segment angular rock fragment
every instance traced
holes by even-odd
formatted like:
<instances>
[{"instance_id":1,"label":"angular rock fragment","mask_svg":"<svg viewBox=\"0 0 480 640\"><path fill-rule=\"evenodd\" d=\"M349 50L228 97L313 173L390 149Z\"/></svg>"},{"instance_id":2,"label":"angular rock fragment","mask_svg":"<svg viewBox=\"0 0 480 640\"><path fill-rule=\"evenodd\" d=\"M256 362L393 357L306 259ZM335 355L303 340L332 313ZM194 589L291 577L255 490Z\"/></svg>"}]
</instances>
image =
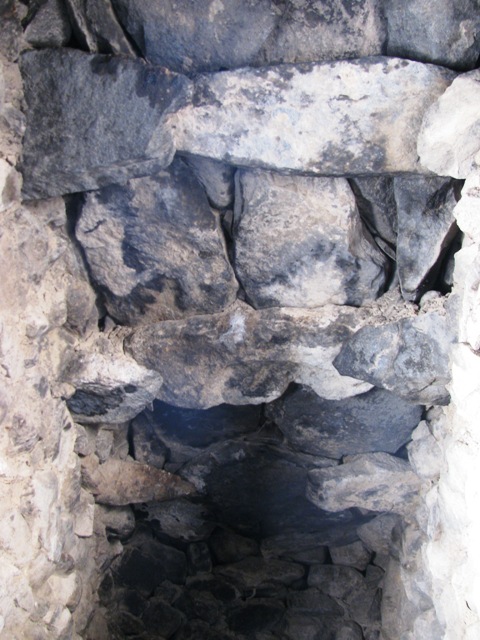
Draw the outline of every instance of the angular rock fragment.
<instances>
[{"instance_id":1,"label":"angular rock fragment","mask_svg":"<svg viewBox=\"0 0 480 640\"><path fill-rule=\"evenodd\" d=\"M334 565L349 566L361 571L365 571L370 560L372 554L364 545L361 541L356 541L350 544L339 546L330 546L329 551Z\"/></svg>"},{"instance_id":2,"label":"angular rock fragment","mask_svg":"<svg viewBox=\"0 0 480 640\"><path fill-rule=\"evenodd\" d=\"M388 26L388 36L387 53L391 56L395 56L428 62L460 70L472 69L476 65L480 51L480 21L477 0L438 0L434 4L428 0L403 0L399 3L395 0L387 0L384 8Z\"/></svg>"},{"instance_id":3,"label":"angular rock fragment","mask_svg":"<svg viewBox=\"0 0 480 640\"><path fill-rule=\"evenodd\" d=\"M256 430L260 422L261 414L261 406L246 406L218 405L206 410L185 409L168 405L162 402L155 401L151 411L146 411L132 421L132 436L136 459L153 464L158 454L168 457L169 463L182 463L201 453L203 449L217 442L245 435Z\"/></svg>"},{"instance_id":4,"label":"angular rock fragment","mask_svg":"<svg viewBox=\"0 0 480 640\"><path fill-rule=\"evenodd\" d=\"M210 538L209 543L214 558L217 564L226 564L238 562L249 556L255 556L259 554L259 545L255 540L242 536L231 531L218 529Z\"/></svg>"},{"instance_id":5,"label":"angular rock fragment","mask_svg":"<svg viewBox=\"0 0 480 640\"><path fill-rule=\"evenodd\" d=\"M236 172L235 220L234 225L235 269L249 299L255 308L278 306L291 307L317 307L328 303L360 305L379 296L385 283L386 258L376 247L370 235L362 225L351 189L344 178L319 178L283 175L257 170Z\"/></svg>"},{"instance_id":6,"label":"angular rock fragment","mask_svg":"<svg viewBox=\"0 0 480 640\"><path fill-rule=\"evenodd\" d=\"M297 388L268 407L268 415L280 428L294 448L309 453L338 459L346 455L376 451L394 453L409 440L411 434L421 419L423 408L419 405L411 404L387 391L380 389L374 389L363 394L340 400L326 400L307 388Z\"/></svg>"},{"instance_id":7,"label":"angular rock fragment","mask_svg":"<svg viewBox=\"0 0 480 640\"><path fill-rule=\"evenodd\" d=\"M72 31L65 5L61 0L47 0L46 2L39 4L36 11L33 16L27 16L28 23L24 31L25 40L31 45L37 48L50 47L60 47L66 45L71 37Z\"/></svg>"},{"instance_id":8,"label":"angular rock fragment","mask_svg":"<svg viewBox=\"0 0 480 640\"><path fill-rule=\"evenodd\" d=\"M397 224L396 205L393 186L394 184L392 177L378 176L370 177L358 177L350 180L351 187L355 195L358 208L362 219L365 224L374 237L379 236L392 245L396 245L397 231Z\"/></svg>"},{"instance_id":9,"label":"angular rock fragment","mask_svg":"<svg viewBox=\"0 0 480 640\"><path fill-rule=\"evenodd\" d=\"M409 402L428 404L448 404L449 395L446 386L450 380L449 351L454 339L453 330L446 316L437 312L430 312L411 318L407 318L394 322L375 326L363 327L354 336L347 338L339 354L334 361L334 365L343 375L354 376L391 391Z\"/></svg>"},{"instance_id":10,"label":"angular rock fragment","mask_svg":"<svg viewBox=\"0 0 480 640\"><path fill-rule=\"evenodd\" d=\"M140 508L144 515L145 520L150 521L154 530L173 538L187 542L192 542L206 539L215 527L214 521L207 507L201 504L197 504L181 498L181 499L170 500L157 504L148 504L144 505Z\"/></svg>"},{"instance_id":11,"label":"angular rock fragment","mask_svg":"<svg viewBox=\"0 0 480 640\"><path fill-rule=\"evenodd\" d=\"M417 300L434 280L440 261L457 230L453 213L456 202L454 181L441 178L427 178L416 176L414 177L398 177L394 179L394 189L398 220L398 232L396 258L401 289L405 300Z\"/></svg>"},{"instance_id":12,"label":"angular rock fragment","mask_svg":"<svg viewBox=\"0 0 480 640\"><path fill-rule=\"evenodd\" d=\"M111 53L116 54L135 55L135 51L123 31L117 19L110 0L66 0L66 5L71 18L74 33L81 46L92 53Z\"/></svg>"},{"instance_id":13,"label":"angular rock fragment","mask_svg":"<svg viewBox=\"0 0 480 640\"><path fill-rule=\"evenodd\" d=\"M122 183L131 178L153 173L169 164L175 152L170 128L165 117L188 99L190 83L186 78L146 64L142 60L88 54L75 50L53 50L28 51L22 56L21 63L27 107L27 130L25 135L22 165L25 197L33 199L93 189L112 183Z\"/></svg>"},{"instance_id":14,"label":"angular rock fragment","mask_svg":"<svg viewBox=\"0 0 480 640\"><path fill-rule=\"evenodd\" d=\"M98 423L99 421L111 423L120 423L131 419L153 401L162 386L162 379L159 374L139 366L137 362L123 353L120 343L103 336L89 343L84 350L74 354L66 364L61 379L75 388L75 392L67 401L68 408L75 415L75 420L81 423Z\"/></svg>"},{"instance_id":15,"label":"angular rock fragment","mask_svg":"<svg viewBox=\"0 0 480 640\"><path fill-rule=\"evenodd\" d=\"M429 109L425 112L418 138L418 152L421 164L426 168L441 176L450 176L456 178L465 178L480 169L480 145L479 141L480 121L478 110L478 104L480 97L480 70L475 70L460 76L453 81L450 87L432 103Z\"/></svg>"},{"instance_id":16,"label":"angular rock fragment","mask_svg":"<svg viewBox=\"0 0 480 640\"><path fill-rule=\"evenodd\" d=\"M222 403L235 404L256 404L274 399L282 394L290 382L294 381L308 385L324 398L339 399L360 393L372 387L350 378L340 376L331 363L340 350L342 344L368 316L367 310L336 306L327 306L318 310L290 309L272 309L257 311L238 301L228 312L206 316L198 316L179 321L164 322L137 328L125 341L125 348L142 366L162 372L164 383L156 398L170 404L192 408L208 408Z\"/></svg>"},{"instance_id":17,"label":"angular rock fragment","mask_svg":"<svg viewBox=\"0 0 480 640\"><path fill-rule=\"evenodd\" d=\"M179 111L172 121L176 129L175 140L179 150L241 165L324 175L359 175L371 173L426 172L417 160L416 141L423 115L427 109L452 81L456 74L443 68L399 59L379 57L332 63L272 66L259 69L244 69L200 76L196 79L192 103Z\"/></svg>"},{"instance_id":18,"label":"angular rock fragment","mask_svg":"<svg viewBox=\"0 0 480 640\"><path fill-rule=\"evenodd\" d=\"M234 196L234 167L222 162L199 156L186 156L184 160L204 187L209 200L213 206L218 208L223 209L232 205Z\"/></svg>"},{"instance_id":19,"label":"angular rock fragment","mask_svg":"<svg viewBox=\"0 0 480 640\"><path fill-rule=\"evenodd\" d=\"M101 465L95 455L82 458L82 483L94 496L97 503L115 506L120 506L134 503L162 501L195 493L195 488L189 483L179 477L159 469L133 461L124 461L111 458Z\"/></svg>"},{"instance_id":20,"label":"angular rock fragment","mask_svg":"<svg viewBox=\"0 0 480 640\"><path fill-rule=\"evenodd\" d=\"M125 186L112 185L86 195L85 200L75 233L83 248L94 280L103 292L106 306L111 316L127 325L144 324L191 315L214 313L220 311L234 302L238 286L227 256L219 221L210 208L203 189L183 161L177 159L168 169L153 176L129 181Z\"/></svg>"},{"instance_id":21,"label":"angular rock fragment","mask_svg":"<svg viewBox=\"0 0 480 640\"><path fill-rule=\"evenodd\" d=\"M246 3L242 0L206 0L192 3L188 0L163 0L159 2L145 2L139 3L134 0L111 0L121 22L149 62L167 67L174 71L189 73L239 67L250 64L278 22L279 16L270 0L258 0Z\"/></svg>"},{"instance_id":22,"label":"angular rock fragment","mask_svg":"<svg viewBox=\"0 0 480 640\"><path fill-rule=\"evenodd\" d=\"M382 54L386 36L386 25L383 18L382 3L378 0L368 0L356 3L347 3L343 0L331 0L327 2L320 0L290 2L276 30L267 42L260 57L263 63L293 63L343 59L377 55Z\"/></svg>"},{"instance_id":23,"label":"angular rock fragment","mask_svg":"<svg viewBox=\"0 0 480 640\"><path fill-rule=\"evenodd\" d=\"M386 453L370 453L347 457L344 464L334 467L309 471L306 497L323 510L335 512L354 507L380 512L385 511L392 511L396 513L404 513L419 492L421 481L407 462Z\"/></svg>"},{"instance_id":24,"label":"angular rock fragment","mask_svg":"<svg viewBox=\"0 0 480 640\"><path fill-rule=\"evenodd\" d=\"M215 573L232 581L243 589L249 589L253 588L260 589L264 588L269 585L276 584L289 585L303 577L306 569L301 565L290 562L278 560L267 560L257 557L250 557L230 565L223 565L215 568Z\"/></svg>"},{"instance_id":25,"label":"angular rock fragment","mask_svg":"<svg viewBox=\"0 0 480 640\"><path fill-rule=\"evenodd\" d=\"M317 615L334 614L342 614L344 609L331 597L327 595L317 588L309 588L301 591L291 591L287 598L287 606L289 611L295 611L295 613L304 613Z\"/></svg>"},{"instance_id":26,"label":"angular rock fragment","mask_svg":"<svg viewBox=\"0 0 480 640\"><path fill-rule=\"evenodd\" d=\"M372 520L359 526L357 530L358 538L372 551L378 556L383 556L383 558L389 558L393 529L400 524L401 520L397 514L390 513L386 513L378 516Z\"/></svg>"},{"instance_id":27,"label":"angular rock fragment","mask_svg":"<svg viewBox=\"0 0 480 640\"><path fill-rule=\"evenodd\" d=\"M286 616L285 638L288 640L316 640L322 638L337 638L343 640L363 640L362 628L354 622L346 620L342 615L308 615L288 612Z\"/></svg>"}]
</instances>

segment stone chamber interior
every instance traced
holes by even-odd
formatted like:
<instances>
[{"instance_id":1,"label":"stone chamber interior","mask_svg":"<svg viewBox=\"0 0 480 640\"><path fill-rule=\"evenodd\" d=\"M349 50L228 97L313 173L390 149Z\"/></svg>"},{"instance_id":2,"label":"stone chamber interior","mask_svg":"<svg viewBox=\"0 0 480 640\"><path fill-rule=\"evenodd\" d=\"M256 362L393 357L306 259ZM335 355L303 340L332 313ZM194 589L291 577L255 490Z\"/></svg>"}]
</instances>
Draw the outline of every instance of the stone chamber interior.
<instances>
[{"instance_id":1,"label":"stone chamber interior","mask_svg":"<svg viewBox=\"0 0 480 640\"><path fill-rule=\"evenodd\" d=\"M163 0L5 0L0 6L0 285L0 639L15 640L474 640L480 638L479 472L480 350L479 158L480 16L477 0Z\"/></svg>"}]
</instances>

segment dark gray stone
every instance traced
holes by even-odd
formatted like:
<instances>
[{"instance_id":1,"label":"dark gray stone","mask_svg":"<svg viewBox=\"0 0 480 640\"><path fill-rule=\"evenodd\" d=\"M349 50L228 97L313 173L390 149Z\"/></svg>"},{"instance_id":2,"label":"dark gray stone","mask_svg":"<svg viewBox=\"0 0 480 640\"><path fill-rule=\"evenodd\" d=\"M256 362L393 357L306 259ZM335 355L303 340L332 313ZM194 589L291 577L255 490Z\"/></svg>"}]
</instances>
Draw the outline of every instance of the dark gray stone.
<instances>
[{"instance_id":1,"label":"dark gray stone","mask_svg":"<svg viewBox=\"0 0 480 640\"><path fill-rule=\"evenodd\" d=\"M339 401L322 399L308 388L297 388L268 407L269 416L276 422L294 448L310 453L338 459L349 454L382 451L394 453L409 440L412 432L417 426L422 416L422 406L411 404L389 392L381 389L374 389L366 393Z\"/></svg>"},{"instance_id":2,"label":"dark gray stone","mask_svg":"<svg viewBox=\"0 0 480 640\"><path fill-rule=\"evenodd\" d=\"M220 631L213 629L209 623L201 620L191 620L184 625L177 633L174 640L235 640L235 636L224 630Z\"/></svg>"},{"instance_id":3,"label":"dark gray stone","mask_svg":"<svg viewBox=\"0 0 480 640\"><path fill-rule=\"evenodd\" d=\"M194 503L184 499L180 499L154 504L150 503L137 507L145 514L144 517L151 522L152 528L157 532L161 534L165 534L172 538L186 542L190 542L207 539L215 527L215 523L212 515L209 510L207 505Z\"/></svg>"},{"instance_id":4,"label":"dark gray stone","mask_svg":"<svg viewBox=\"0 0 480 640\"><path fill-rule=\"evenodd\" d=\"M306 564L327 562L328 556L328 548L321 533L313 533L297 531L286 534L281 534L268 538L263 539L261 545L261 552L264 557L269 558L278 558L287 559ZM344 536L339 532L341 539Z\"/></svg>"},{"instance_id":5,"label":"dark gray stone","mask_svg":"<svg viewBox=\"0 0 480 640\"><path fill-rule=\"evenodd\" d=\"M257 69L248 68L196 76L192 102L173 117L177 151L208 157L237 165L328 176L363 175L385 173L428 173L419 161L416 145L422 119L426 111L445 90L455 77L454 73L441 67L393 58L374 57L314 64L268 66Z\"/></svg>"},{"instance_id":6,"label":"dark gray stone","mask_svg":"<svg viewBox=\"0 0 480 640\"><path fill-rule=\"evenodd\" d=\"M136 54L118 22L110 0L66 0L66 5L69 12L75 36L82 47L93 53L107 53L133 55Z\"/></svg>"},{"instance_id":7,"label":"dark gray stone","mask_svg":"<svg viewBox=\"0 0 480 640\"><path fill-rule=\"evenodd\" d=\"M338 546L330 546L329 551L333 564L337 565L348 566L358 569L360 571L365 571L371 559L372 554L361 541L356 541L350 544Z\"/></svg>"},{"instance_id":8,"label":"dark gray stone","mask_svg":"<svg viewBox=\"0 0 480 640\"><path fill-rule=\"evenodd\" d=\"M173 636L183 621L183 615L176 609L157 598L150 598L142 616L142 620L145 626L146 631L156 635L160 631L163 638L167 639Z\"/></svg>"},{"instance_id":9,"label":"dark gray stone","mask_svg":"<svg viewBox=\"0 0 480 640\"><path fill-rule=\"evenodd\" d=\"M371 386L350 377L341 377L331 363L345 340L371 315L371 310L334 305L329 305L315 310L287 308L256 311L244 303L238 302L225 312L208 316L199 316L173 322L164 322L138 328L124 341L124 349L146 368L161 372L163 384L156 397L172 405L194 408L208 408L222 403L239 404L255 404L271 401L280 396L292 381L309 385L315 392L323 397L339 399L367 391Z\"/></svg>"},{"instance_id":10,"label":"dark gray stone","mask_svg":"<svg viewBox=\"0 0 480 640\"><path fill-rule=\"evenodd\" d=\"M195 575L199 573L207 573L212 571L212 560L207 542L196 542L188 545L187 549L188 571L189 575Z\"/></svg>"},{"instance_id":11,"label":"dark gray stone","mask_svg":"<svg viewBox=\"0 0 480 640\"><path fill-rule=\"evenodd\" d=\"M344 464L334 467L309 471L306 497L323 510L336 512L355 507L376 512L392 511L396 513L403 514L410 510L420 491L421 481L406 461L385 453L369 453L347 457Z\"/></svg>"},{"instance_id":12,"label":"dark gray stone","mask_svg":"<svg viewBox=\"0 0 480 640\"><path fill-rule=\"evenodd\" d=\"M132 421L132 435L135 452L139 449L146 457L143 461L152 464L148 450L150 441L158 454L153 454L153 462L164 457L170 462L177 463L184 462L197 455L203 449L217 442L247 434L256 430L260 422L261 414L261 406L236 406L223 404L204 410L187 409L172 406L160 401L154 401L152 410L146 410Z\"/></svg>"},{"instance_id":13,"label":"dark gray stone","mask_svg":"<svg viewBox=\"0 0 480 640\"><path fill-rule=\"evenodd\" d=\"M283 585L288 586L304 577L305 569L302 565L286 561L276 560L266 560L260 557L254 557L252 556L235 563L228 565L223 565L215 567L215 574L225 578L231 581L241 589L247 591L253 589L257 591L269 588L276 585Z\"/></svg>"},{"instance_id":14,"label":"dark gray stone","mask_svg":"<svg viewBox=\"0 0 480 640\"><path fill-rule=\"evenodd\" d=\"M384 325L365 327L346 340L339 354L334 361L335 366L341 374L359 378L389 390L411 402L418 402L426 404L448 404L449 396L446 387L450 379L449 358L450 346L454 340L453 330L447 316L437 312L431 312Z\"/></svg>"},{"instance_id":15,"label":"dark gray stone","mask_svg":"<svg viewBox=\"0 0 480 640\"><path fill-rule=\"evenodd\" d=\"M450 243L458 231L453 213L457 200L455 196L455 181L443 178L398 177L393 180L398 220L398 233L396 258L401 289L405 300L417 301L434 282L439 270L441 261Z\"/></svg>"},{"instance_id":16,"label":"dark gray stone","mask_svg":"<svg viewBox=\"0 0 480 640\"><path fill-rule=\"evenodd\" d=\"M230 628L235 634L243 634L249 637L256 632L266 631L275 627L281 620L285 611L284 605L279 601L273 599L261 598L257 598L249 602L230 611L227 616L227 621Z\"/></svg>"},{"instance_id":17,"label":"dark gray stone","mask_svg":"<svg viewBox=\"0 0 480 640\"><path fill-rule=\"evenodd\" d=\"M397 231L397 216L394 190L393 186L394 182L391 177L381 176L374 176L370 177L361 177L355 178L350 181L351 186L356 198L357 205L361 216L367 227L374 236L379 236L392 245L396 245Z\"/></svg>"},{"instance_id":18,"label":"dark gray stone","mask_svg":"<svg viewBox=\"0 0 480 640\"><path fill-rule=\"evenodd\" d=\"M234 223L235 270L249 300L255 308L279 307L317 307L327 304L346 304L358 306L375 299L383 292L386 276L386 259L376 246L361 221L352 191L346 179L283 175L259 170L237 171Z\"/></svg>"},{"instance_id":19,"label":"dark gray stone","mask_svg":"<svg viewBox=\"0 0 480 640\"><path fill-rule=\"evenodd\" d=\"M433 4L428 0L405 0L401 2L394 0L387 0L385 4L385 12L388 24L388 37L387 54L429 62L461 70L467 70L475 67L480 51L480 21L477 0L439 0Z\"/></svg>"},{"instance_id":20,"label":"dark gray stone","mask_svg":"<svg viewBox=\"0 0 480 640\"><path fill-rule=\"evenodd\" d=\"M234 176L235 168L225 163L199 156L186 156L184 159L204 187L209 200L213 206L219 209L223 209L232 205L234 196Z\"/></svg>"},{"instance_id":21,"label":"dark gray stone","mask_svg":"<svg viewBox=\"0 0 480 640\"><path fill-rule=\"evenodd\" d=\"M112 183L124 182L130 178L154 173L170 163L175 152L170 128L165 122L165 116L175 110L188 99L190 85L188 79L148 65L140 60L88 54L72 49L27 51L22 57L21 64L27 107L27 129L25 134L22 164L24 197L34 199L93 189Z\"/></svg>"},{"instance_id":22,"label":"dark gray stone","mask_svg":"<svg viewBox=\"0 0 480 640\"><path fill-rule=\"evenodd\" d=\"M311 614L315 615L336 614L342 614L344 609L337 603L335 599L316 588L311 587L305 590L297 591L291 591L287 598L287 606L288 610L297 613Z\"/></svg>"},{"instance_id":23,"label":"dark gray stone","mask_svg":"<svg viewBox=\"0 0 480 640\"><path fill-rule=\"evenodd\" d=\"M381 54L386 40L386 26L383 17L383 6L381 0L365 0L361 2L345 2L345 0L296 0L287 4L278 27L265 46L260 58L263 63L291 63L354 58Z\"/></svg>"},{"instance_id":24,"label":"dark gray stone","mask_svg":"<svg viewBox=\"0 0 480 640\"><path fill-rule=\"evenodd\" d=\"M355 622L346 620L342 616L336 615L322 615L318 616L292 613L287 613L286 620L285 636L287 640L362 640L363 636L361 628Z\"/></svg>"},{"instance_id":25,"label":"dark gray stone","mask_svg":"<svg viewBox=\"0 0 480 640\"><path fill-rule=\"evenodd\" d=\"M63 0L48 0L39 6L33 17L27 16L28 22L24 32L24 36L26 41L35 48L52 47L62 47L68 43L72 35L72 31L68 16Z\"/></svg>"},{"instance_id":26,"label":"dark gray stone","mask_svg":"<svg viewBox=\"0 0 480 640\"><path fill-rule=\"evenodd\" d=\"M219 529L212 534L209 540L210 549L217 564L228 564L238 562L246 557L259 555L260 548L258 542L250 538L245 537L228 530Z\"/></svg>"},{"instance_id":27,"label":"dark gray stone","mask_svg":"<svg viewBox=\"0 0 480 640\"><path fill-rule=\"evenodd\" d=\"M215 512L222 514L223 523L242 535L260 538L282 534L291 536L296 532L315 532L319 544L329 544L336 540L350 542L355 539L355 532L363 518L359 513L347 511L333 516L318 510L304 497L308 470L326 463L324 459L312 456L312 461L308 463L300 456L262 442L256 444L237 441L230 441L213 447L184 466L179 473L204 493Z\"/></svg>"},{"instance_id":28,"label":"dark gray stone","mask_svg":"<svg viewBox=\"0 0 480 640\"><path fill-rule=\"evenodd\" d=\"M87 194L75 232L85 252L92 276L102 292L110 315L124 324L132 325L149 323L197 314L208 314L220 311L234 302L238 287L232 268L228 262L219 220L212 212L202 187L182 160L178 159L167 169L153 176L129 181L125 186L112 185L98 191Z\"/></svg>"},{"instance_id":29,"label":"dark gray stone","mask_svg":"<svg viewBox=\"0 0 480 640\"><path fill-rule=\"evenodd\" d=\"M276 25L280 17L270 0L258 0L254 2L241 0L206 0L200 3L187 0L164 0L160 2L151 1L139 3L134 0L111 0L120 20L148 61L167 67L175 71L190 73L197 71L211 71L248 65L254 58Z\"/></svg>"}]
</instances>

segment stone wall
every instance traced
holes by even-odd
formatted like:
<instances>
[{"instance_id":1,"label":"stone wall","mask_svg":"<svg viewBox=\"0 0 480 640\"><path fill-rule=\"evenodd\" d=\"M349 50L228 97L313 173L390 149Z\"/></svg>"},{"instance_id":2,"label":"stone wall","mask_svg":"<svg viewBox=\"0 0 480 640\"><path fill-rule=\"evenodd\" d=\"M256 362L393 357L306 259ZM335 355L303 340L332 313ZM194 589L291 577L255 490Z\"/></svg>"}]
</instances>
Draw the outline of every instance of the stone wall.
<instances>
[{"instance_id":1,"label":"stone wall","mask_svg":"<svg viewBox=\"0 0 480 640\"><path fill-rule=\"evenodd\" d=\"M473 1L411 2L285 0L136 3L127 0L18 2L7 0L0 9L0 193L1 231L0 434L0 637L5 639L282 640L475 640L480 634L477 459L478 337L478 70L480 17Z\"/></svg>"}]
</instances>

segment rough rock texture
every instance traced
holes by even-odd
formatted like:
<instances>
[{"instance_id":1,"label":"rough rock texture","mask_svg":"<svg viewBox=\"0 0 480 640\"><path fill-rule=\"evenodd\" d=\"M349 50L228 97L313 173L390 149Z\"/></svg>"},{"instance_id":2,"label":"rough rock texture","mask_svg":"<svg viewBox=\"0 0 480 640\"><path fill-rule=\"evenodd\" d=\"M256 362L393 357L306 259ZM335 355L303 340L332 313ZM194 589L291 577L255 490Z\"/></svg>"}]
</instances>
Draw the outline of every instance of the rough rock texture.
<instances>
[{"instance_id":1,"label":"rough rock texture","mask_svg":"<svg viewBox=\"0 0 480 640\"><path fill-rule=\"evenodd\" d=\"M393 180L398 222L398 231L396 258L399 278L403 296L409 300L417 300L435 279L440 260L457 232L453 211L456 204L455 181L440 178L406 177L398 177Z\"/></svg>"},{"instance_id":2,"label":"rough rock texture","mask_svg":"<svg viewBox=\"0 0 480 640\"><path fill-rule=\"evenodd\" d=\"M49 47L60 47L66 45L69 41L72 35L72 31L66 8L62 0L48 0L41 4L37 4L34 15L27 16L28 24L25 29L24 36L27 42L34 47L38 48Z\"/></svg>"},{"instance_id":3,"label":"rough rock texture","mask_svg":"<svg viewBox=\"0 0 480 640\"><path fill-rule=\"evenodd\" d=\"M239 0L210 0L200 3L193 3L188 0L168 0L160 3L152 2L139 3L134 0L112 0L113 5L125 29L132 37L148 61L164 66L178 72L191 73L198 71L211 71L248 65L255 57L277 23L279 16L270 0L249 1Z\"/></svg>"},{"instance_id":4,"label":"rough rock texture","mask_svg":"<svg viewBox=\"0 0 480 640\"><path fill-rule=\"evenodd\" d=\"M164 118L186 101L190 85L187 80L168 71L146 65L143 61L119 57L92 55L73 50L64 49L26 52L21 63L28 112L22 163L24 183L23 193L26 198L41 198L97 188L115 182L124 182L130 178L152 173L168 165L173 157L174 149L171 131ZM72 140L81 141L81 144L71 144Z\"/></svg>"},{"instance_id":5,"label":"rough rock texture","mask_svg":"<svg viewBox=\"0 0 480 640\"><path fill-rule=\"evenodd\" d=\"M222 162L199 156L186 156L184 159L195 175L204 187L209 200L213 206L219 209L223 209L232 205L234 196L234 167Z\"/></svg>"},{"instance_id":6,"label":"rough rock texture","mask_svg":"<svg viewBox=\"0 0 480 640\"><path fill-rule=\"evenodd\" d=\"M456 340L447 316L441 308L438 312L434 311L380 326L370 326L362 328L352 337L345 341L339 354L334 361L334 365L342 375L353 376L393 392L411 402L427 404L447 404L449 397L446 387L450 379L449 354L450 345Z\"/></svg>"},{"instance_id":7,"label":"rough rock texture","mask_svg":"<svg viewBox=\"0 0 480 640\"><path fill-rule=\"evenodd\" d=\"M153 176L131 180L124 186L113 185L87 195L76 228L76 236L83 247L92 277L102 291L109 314L125 325L143 324L197 314L216 313L235 301L238 285L227 257L219 221L210 208L204 191L182 160L176 160L168 169Z\"/></svg>"},{"instance_id":8,"label":"rough rock texture","mask_svg":"<svg viewBox=\"0 0 480 640\"><path fill-rule=\"evenodd\" d=\"M110 0L66 0L66 6L70 16L74 33L82 47L93 53L117 54L134 55L134 50L118 22Z\"/></svg>"},{"instance_id":9,"label":"rough rock texture","mask_svg":"<svg viewBox=\"0 0 480 640\"><path fill-rule=\"evenodd\" d=\"M153 401L162 386L162 377L157 373L138 365L136 361L124 354L120 342L112 335L93 336L89 345L85 345L65 359L62 375L64 383L68 384L68 406L77 421L85 423L96 423L100 421L118 423L131 419Z\"/></svg>"},{"instance_id":10,"label":"rough rock texture","mask_svg":"<svg viewBox=\"0 0 480 640\"><path fill-rule=\"evenodd\" d=\"M82 460L82 483L93 495L97 503L113 506L123 506L132 503L149 502L157 502L195 493L194 487L187 482L165 471L134 461L109 459L101 465L96 456L88 456Z\"/></svg>"},{"instance_id":11,"label":"rough rock texture","mask_svg":"<svg viewBox=\"0 0 480 640\"><path fill-rule=\"evenodd\" d=\"M340 400L325 400L307 388L299 388L269 406L269 415L281 429L292 446L305 452L339 459L345 455L378 451L394 453L408 441L413 430L419 423L422 413L422 407L407 402L387 391L374 389L364 394Z\"/></svg>"},{"instance_id":12,"label":"rough rock texture","mask_svg":"<svg viewBox=\"0 0 480 640\"><path fill-rule=\"evenodd\" d=\"M387 54L433 63L456 69L465 70L473 68L477 62L480 51L480 19L478 15L478 5L475 0L440 0L433 5L429 0L405 0L400 3L393 0L386 0L385 5L385 14L388 24L388 35Z\"/></svg>"},{"instance_id":13,"label":"rough rock texture","mask_svg":"<svg viewBox=\"0 0 480 640\"><path fill-rule=\"evenodd\" d=\"M234 222L235 270L249 300L255 308L278 306L317 307L328 303L358 305L379 296L385 283L385 257L376 247L368 233L361 223L353 194L346 180L341 178L316 178L300 176L287 176L258 170L237 172Z\"/></svg>"},{"instance_id":14,"label":"rough rock texture","mask_svg":"<svg viewBox=\"0 0 480 640\"><path fill-rule=\"evenodd\" d=\"M478 135L480 125L477 107L480 91L480 72L476 70L456 78L452 84L431 106L425 114L418 138L418 153L423 166L441 176L451 176L455 178L465 178L471 174L477 172L480 166Z\"/></svg>"},{"instance_id":15,"label":"rough rock texture","mask_svg":"<svg viewBox=\"0 0 480 640\"><path fill-rule=\"evenodd\" d=\"M409 505L415 498L420 488L420 481L407 462L386 453L368 453L347 457L341 466L310 471L308 478L307 497L323 510L337 512L354 506L373 511L393 511L398 514L408 511Z\"/></svg>"},{"instance_id":16,"label":"rough rock texture","mask_svg":"<svg viewBox=\"0 0 480 640\"><path fill-rule=\"evenodd\" d=\"M319 395L328 398L342 398L366 391L370 386L359 384L357 380L340 376L331 363L340 350L341 344L355 329L367 312L334 306L327 306L318 310L274 309L257 312L241 302L227 312L206 316L197 316L183 321L165 322L138 328L125 340L125 349L142 366L162 372L164 383L156 397L173 405L194 408L207 408L221 403L248 404L270 401L281 395L291 381L310 385Z\"/></svg>"},{"instance_id":17,"label":"rough rock texture","mask_svg":"<svg viewBox=\"0 0 480 640\"><path fill-rule=\"evenodd\" d=\"M349 3L342 0L297 0L293 2L287 2L283 14L276 30L270 37L262 51L260 58L262 62L269 64L276 63L292 63L354 58L382 54L387 34L383 16L382 3L377 0L368 0L364 2Z\"/></svg>"},{"instance_id":18,"label":"rough rock texture","mask_svg":"<svg viewBox=\"0 0 480 640\"><path fill-rule=\"evenodd\" d=\"M416 141L422 118L426 110L445 90L455 77L454 73L439 67L392 58L379 58L352 61L245 69L200 76L196 79L192 104L180 110L174 119L176 149L242 165L332 175L404 172L426 172L418 162Z\"/></svg>"},{"instance_id":19,"label":"rough rock texture","mask_svg":"<svg viewBox=\"0 0 480 640\"><path fill-rule=\"evenodd\" d=\"M350 181L352 189L355 195L358 208L363 221L374 236L379 236L392 245L395 245L397 236L397 221L395 196L393 187L394 183L392 178L381 176L376 176L372 177L358 177Z\"/></svg>"}]
</instances>

